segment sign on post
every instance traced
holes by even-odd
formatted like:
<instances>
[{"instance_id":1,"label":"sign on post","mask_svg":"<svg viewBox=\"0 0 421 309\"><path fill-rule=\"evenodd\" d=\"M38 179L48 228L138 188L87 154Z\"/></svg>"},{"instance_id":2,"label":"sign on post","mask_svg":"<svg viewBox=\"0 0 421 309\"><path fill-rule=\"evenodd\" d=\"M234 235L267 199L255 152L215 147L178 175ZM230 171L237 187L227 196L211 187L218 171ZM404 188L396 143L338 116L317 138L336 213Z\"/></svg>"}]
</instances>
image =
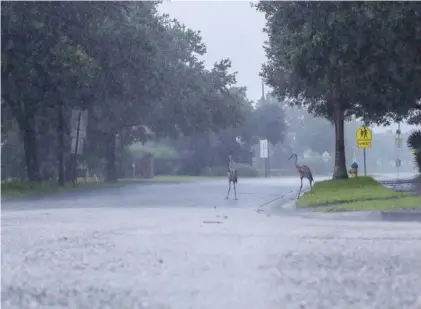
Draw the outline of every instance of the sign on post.
<instances>
[{"instance_id":1,"label":"sign on post","mask_svg":"<svg viewBox=\"0 0 421 309\"><path fill-rule=\"evenodd\" d=\"M86 139L87 125L87 110L83 111L74 109L76 110L72 110L71 121L71 138L72 136L71 145L71 153L76 154L81 154L83 150L84 140Z\"/></svg>"},{"instance_id":2,"label":"sign on post","mask_svg":"<svg viewBox=\"0 0 421 309\"><path fill-rule=\"evenodd\" d=\"M366 159L366 150L367 148L371 148L372 138L372 132L369 128L365 126L361 126L356 132L356 134L357 144L358 148L363 149L364 170L364 175L366 176L367 174Z\"/></svg>"},{"instance_id":3,"label":"sign on post","mask_svg":"<svg viewBox=\"0 0 421 309\"><path fill-rule=\"evenodd\" d=\"M268 141L266 140L260 140L260 157L263 158L268 158Z\"/></svg>"},{"instance_id":4,"label":"sign on post","mask_svg":"<svg viewBox=\"0 0 421 309\"><path fill-rule=\"evenodd\" d=\"M74 109L76 110L72 110L71 121L71 136L75 138L77 137L80 138L86 138L87 124L87 119L88 113L87 115L87 110L83 111Z\"/></svg>"},{"instance_id":5,"label":"sign on post","mask_svg":"<svg viewBox=\"0 0 421 309\"><path fill-rule=\"evenodd\" d=\"M268 159L269 159L268 152L268 142L265 138L265 140L260 140L260 157L264 159L265 169L265 177L268 177L269 172Z\"/></svg>"},{"instance_id":6,"label":"sign on post","mask_svg":"<svg viewBox=\"0 0 421 309\"><path fill-rule=\"evenodd\" d=\"M80 138L79 139L78 141L76 137L72 137L71 142L71 153L79 155L83 153L84 139Z\"/></svg>"},{"instance_id":7,"label":"sign on post","mask_svg":"<svg viewBox=\"0 0 421 309\"><path fill-rule=\"evenodd\" d=\"M362 149L371 148L372 140L372 132L368 127L364 126L363 126L359 128L356 133L357 144L358 148L364 148Z\"/></svg>"}]
</instances>

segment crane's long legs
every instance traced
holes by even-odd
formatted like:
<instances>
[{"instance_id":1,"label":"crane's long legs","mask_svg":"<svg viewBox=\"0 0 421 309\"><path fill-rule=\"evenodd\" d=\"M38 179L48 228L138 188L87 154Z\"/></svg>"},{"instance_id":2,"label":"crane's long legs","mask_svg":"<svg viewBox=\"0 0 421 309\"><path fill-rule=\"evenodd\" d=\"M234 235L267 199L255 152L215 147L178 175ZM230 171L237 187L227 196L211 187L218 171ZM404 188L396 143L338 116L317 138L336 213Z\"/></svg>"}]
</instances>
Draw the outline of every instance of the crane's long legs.
<instances>
[{"instance_id":1,"label":"crane's long legs","mask_svg":"<svg viewBox=\"0 0 421 309\"><path fill-rule=\"evenodd\" d=\"M301 176L301 183L299 191L297 198L297 200L300 196L301 191L302 189L303 179Z\"/></svg>"},{"instance_id":2,"label":"crane's long legs","mask_svg":"<svg viewBox=\"0 0 421 309\"><path fill-rule=\"evenodd\" d=\"M237 200L236 191L236 184L237 183L233 182L235 196L235 200Z\"/></svg>"},{"instance_id":3,"label":"crane's long legs","mask_svg":"<svg viewBox=\"0 0 421 309\"><path fill-rule=\"evenodd\" d=\"M229 179L229 186L226 198L224 199L228 199L231 187L231 182ZM234 185L235 187L235 184Z\"/></svg>"}]
</instances>

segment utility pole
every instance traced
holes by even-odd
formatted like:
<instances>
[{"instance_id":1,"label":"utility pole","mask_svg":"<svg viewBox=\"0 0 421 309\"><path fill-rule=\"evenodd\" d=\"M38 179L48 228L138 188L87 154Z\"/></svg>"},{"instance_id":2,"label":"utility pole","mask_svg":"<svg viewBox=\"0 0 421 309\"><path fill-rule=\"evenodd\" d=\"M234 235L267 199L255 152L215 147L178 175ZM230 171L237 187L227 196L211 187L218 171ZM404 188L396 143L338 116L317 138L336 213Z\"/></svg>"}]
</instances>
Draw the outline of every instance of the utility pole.
<instances>
[{"instance_id":1,"label":"utility pole","mask_svg":"<svg viewBox=\"0 0 421 309\"><path fill-rule=\"evenodd\" d=\"M268 140L267 142L267 156L265 159L265 177L269 178L270 176L270 154ZM262 85L261 83L262 89L262 95L261 97L262 103L265 99L265 95L264 82L262 78Z\"/></svg>"}]
</instances>

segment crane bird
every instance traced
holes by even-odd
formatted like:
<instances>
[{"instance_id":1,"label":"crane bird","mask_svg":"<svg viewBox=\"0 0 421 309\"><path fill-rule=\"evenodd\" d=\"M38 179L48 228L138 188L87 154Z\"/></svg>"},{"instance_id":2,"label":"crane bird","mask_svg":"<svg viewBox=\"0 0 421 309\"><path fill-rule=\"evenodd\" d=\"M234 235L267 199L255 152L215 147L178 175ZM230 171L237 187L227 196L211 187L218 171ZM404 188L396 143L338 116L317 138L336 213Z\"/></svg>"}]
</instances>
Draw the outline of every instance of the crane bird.
<instances>
[{"instance_id":1,"label":"crane bird","mask_svg":"<svg viewBox=\"0 0 421 309\"><path fill-rule=\"evenodd\" d=\"M228 199L231 188L231 183L233 183L235 198L235 200L237 200L236 191L236 185L238 181L237 174L237 172L235 168L235 164L233 160L231 155L228 156L229 159L228 170L227 174L229 185L228 191L226 199Z\"/></svg>"},{"instance_id":2,"label":"crane bird","mask_svg":"<svg viewBox=\"0 0 421 309\"><path fill-rule=\"evenodd\" d=\"M295 158L295 167L297 170L300 176L301 183L299 192L297 198L298 199L300 195L302 188L303 182L303 178L306 177L309 181L311 189L312 187L312 182L314 181L311 170L307 165L300 165L297 163L298 159L298 157L296 153L293 153L289 158L288 160Z\"/></svg>"}]
</instances>

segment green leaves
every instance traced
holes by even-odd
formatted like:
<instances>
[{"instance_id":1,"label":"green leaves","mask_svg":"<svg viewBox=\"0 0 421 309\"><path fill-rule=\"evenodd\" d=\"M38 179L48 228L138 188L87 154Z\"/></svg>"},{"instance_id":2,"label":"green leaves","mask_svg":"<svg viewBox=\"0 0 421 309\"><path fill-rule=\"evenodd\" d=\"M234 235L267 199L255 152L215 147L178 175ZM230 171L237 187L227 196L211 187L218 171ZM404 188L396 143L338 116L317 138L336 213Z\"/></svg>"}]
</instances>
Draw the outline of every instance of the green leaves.
<instances>
[{"instance_id":1,"label":"green leaves","mask_svg":"<svg viewBox=\"0 0 421 309\"><path fill-rule=\"evenodd\" d=\"M275 93L278 97L302 97L314 110L323 101L328 101L333 94L340 95L340 103L345 110L349 110L356 115L377 122L384 122L391 118L405 117L410 109L418 108L415 102L421 97L420 83L421 65L420 47L421 23L419 18L421 7L418 3L404 2L287 2L269 3L262 1L257 5L257 9L265 13L267 21L266 31L270 37L266 47L268 62L263 68L262 73L268 84L274 87Z\"/></svg>"},{"instance_id":2,"label":"green leaves","mask_svg":"<svg viewBox=\"0 0 421 309\"><path fill-rule=\"evenodd\" d=\"M134 141L145 141L153 137L188 135L222 129L238 125L243 121L243 97L231 89L236 84L235 73L230 72L232 63L227 59L221 60L208 71L200 59L207 51L199 33L166 16L158 15L155 2L2 2L2 95L3 105L18 122L22 132L30 131L31 146L26 150L26 155L41 153L43 159L53 151L68 152L69 143L70 115L72 108L87 108L89 112L88 138L85 150L94 153L99 157L106 156L109 161L115 160L113 153L116 133L120 135L121 148ZM31 158L31 167L38 169L37 158ZM111 174L113 162L108 162L108 169ZM36 147L39 141L42 149Z\"/></svg>"}]
</instances>

